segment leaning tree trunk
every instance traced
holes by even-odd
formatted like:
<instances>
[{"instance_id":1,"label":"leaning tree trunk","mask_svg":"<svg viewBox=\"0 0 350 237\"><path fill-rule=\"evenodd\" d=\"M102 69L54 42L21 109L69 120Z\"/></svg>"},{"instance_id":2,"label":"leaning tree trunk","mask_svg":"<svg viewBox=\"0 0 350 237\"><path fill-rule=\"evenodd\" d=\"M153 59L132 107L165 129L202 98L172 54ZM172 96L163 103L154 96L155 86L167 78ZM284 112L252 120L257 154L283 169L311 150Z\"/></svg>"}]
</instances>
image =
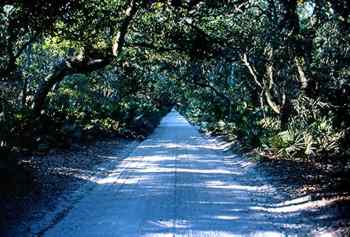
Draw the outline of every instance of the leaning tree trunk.
<instances>
[{"instance_id":1,"label":"leaning tree trunk","mask_svg":"<svg viewBox=\"0 0 350 237\"><path fill-rule=\"evenodd\" d=\"M116 39L113 44L112 52L108 54L105 58L99 59L92 59L82 51L82 54L74 58L71 58L63 61L56 66L51 74L47 76L43 83L42 83L34 97L33 106L33 116L38 117L43 109L48 93L53 89L54 85L63 80L65 76L70 75L82 73L87 73L101 69L105 67L112 62L113 56L118 57L120 54L125 43L125 37L128 31L129 26L131 22L137 11L137 6L135 0L130 0L128 3L128 7L125 13L125 17L121 25L118 33Z\"/></svg>"},{"instance_id":2,"label":"leaning tree trunk","mask_svg":"<svg viewBox=\"0 0 350 237\"><path fill-rule=\"evenodd\" d=\"M45 101L48 94L54 85L58 82L62 81L67 74L68 76L69 72L67 66L66 61L63 61L54 68L54 72L47 76L44 81L40 86L36 94L35 95L33 103L33 115L36 116L40 115L41 112L44 106Z\"/></svg>"},{"instance_id":3,"label":"leaning tree trunk","mask_svg":"<svg viewBox=\"0 0 350 237\"><path fill-rule=\"evenodd\" d=\"M75 59L63 61L56 66L51 74L47 76L43 83L40 86L37 92L34 97L33 106L33 113L34 117L39 116L44 107L45 101L49 92L51 91L55 84L63 80L65 76L70 75L82 73L88 73L96 70L101 69L108 65L112 60L109 56L108 58L91 60L88 61L84 59L79 60Z\"/></svg>"}]
</instances>

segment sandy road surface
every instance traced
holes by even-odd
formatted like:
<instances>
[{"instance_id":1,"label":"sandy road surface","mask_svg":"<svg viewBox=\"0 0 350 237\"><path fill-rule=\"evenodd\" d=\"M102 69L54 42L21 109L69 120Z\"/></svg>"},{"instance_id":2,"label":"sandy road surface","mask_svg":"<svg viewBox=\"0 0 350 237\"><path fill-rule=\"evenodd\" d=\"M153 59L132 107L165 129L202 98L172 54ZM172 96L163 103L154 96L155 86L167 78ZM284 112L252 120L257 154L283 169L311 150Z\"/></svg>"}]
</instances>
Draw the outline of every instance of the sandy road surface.
<instances>
[{"instance_id":1,"label":"sandy road surface","mask_svg":"<svg viewBox=\"0 0 350 237\"><path fill-rule=\"evenodd\" d=\"M151 237L182 236L272 236L306 236L315 234L315 230L321 228L314 219L303 214L303 205L307 200L302 199L289 201L268 184L267 178L257 172L252 164L237 156L225 152L215 141L205 138L180 115L176 111L172 111L163 120L152 136L143 142L124 160L117 165L109 176L97 181L98 185L95 189L79 201L63 218L44 233L45 237L94 236L132 237L137 236Z\"/></svg>"}]
</instances>

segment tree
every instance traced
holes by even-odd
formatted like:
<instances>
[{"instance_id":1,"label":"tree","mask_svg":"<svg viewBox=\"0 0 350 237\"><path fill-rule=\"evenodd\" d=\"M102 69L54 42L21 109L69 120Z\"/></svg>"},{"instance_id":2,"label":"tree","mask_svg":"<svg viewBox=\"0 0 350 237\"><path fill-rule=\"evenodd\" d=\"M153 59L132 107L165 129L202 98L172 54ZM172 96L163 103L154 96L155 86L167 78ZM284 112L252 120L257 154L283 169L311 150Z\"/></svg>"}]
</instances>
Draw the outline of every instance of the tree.
<instances>
[{"instance_id":1,"label":"tree","mask_svg":"<svg viewBox=\"0 0 350 237\"><path fill-rule=\"evenodd\" d=\"M310 147L305 141L312 137L312 144L322 145L316 138L320 130L317 124L325 124L329 127L327 140L335 137L338 149L349 137L349 124L346 118L349 113L349 73L348 64L349 58L348 15L349 7L347 1L318 0L295 1L291 0L218 1L194 0L189 1L81 0L67 0L59 3L50 1L28 2L5 1L1 6L2 36L1 72L3 81L12 82L17 91L10 99L3 93L3 109L11 103L14 109L13 117L18 112L16 105L22 100L22 109L31 109L32 118L46 117L51 112L57 110L54 97L63 98L68 106L70 100L59 87L72 91L70 80L76 79L88 84L86 80L100 80L94 90L110 91L103 94L76 87L82 94L105 95L110 99L112 93L121 100L115 100L121 111L128 111L126 117L133 118L132 114L166 100L158 98L156 94L171 95L170 104L177 100L187 107L182 109L190 116L192 111L198 119L212 123L223 121L231 126L227 129L253 146L272 146L281 133L298 134L291 139L295 142L302 136L309 155ZM166 89L168 84L172 92L154 93L155 90ZM110 113L93 109L97 117ZM312 113L307 112L307 103L313 104ZM126 109L127 99L133 109ZM79 98L76 93L70 92L74 98ZM134 95L139 104L130 95Z\"/></svg>"}]
</instances>

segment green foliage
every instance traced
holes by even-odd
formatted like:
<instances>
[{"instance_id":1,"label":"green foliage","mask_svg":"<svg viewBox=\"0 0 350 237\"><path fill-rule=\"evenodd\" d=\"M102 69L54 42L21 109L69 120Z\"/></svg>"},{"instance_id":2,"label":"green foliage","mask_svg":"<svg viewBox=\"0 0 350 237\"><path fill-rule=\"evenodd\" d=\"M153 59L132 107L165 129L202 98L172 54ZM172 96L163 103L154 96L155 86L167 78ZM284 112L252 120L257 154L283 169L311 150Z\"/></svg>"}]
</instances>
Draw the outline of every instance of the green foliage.
<instances>
[{"instance_id":1,"label":"green foliage","mask_svg":"<svg viewBox=\"0 0 350 237\"><path fill-rule=\"evenodd\" d=\"M151 131L161 116L175 103L191 122L199 124L204 130L226 135L241 142L248 149L263 149L279 157L300 158L314 158L348 154L350 138L349 121L350 87L348 14L345 1L329 1L329 5L315 0L301 1L135 1L96 0L66 1L8 1L0 4L0 146L3 151L38 149L43 151L55 146L68 146L74 140L90 140L100 135L119 135L131 137L143 137ZM34 116L35 98L44 93L43 110ZM121 46L118 55L112 55L112 48ZM90 66L103 61L107 62L98 68ZM46 89L42 86L53 80Z\"/></svg>"},{"instance_id":2,"label":"green foliage","mask_svg":"<svg viewBox=\"0 0 350 237\"><path fill-rule=\"evenodd\" d=\"M341 142L345 135L344 130L341 129L334 126L334 115L331 115L331 111L325 107L326 105L319 101L315 101L305 98L303 100L299 101L297 106L298 110L298 115L297 115L291 119L288 130L280 132L271 138L267 144L270 147L278 151L279 155L286 156L293 158L293 157L320 158L331 155L344 153L347 147L343 147Z\"/></svg>"}]
</instances>

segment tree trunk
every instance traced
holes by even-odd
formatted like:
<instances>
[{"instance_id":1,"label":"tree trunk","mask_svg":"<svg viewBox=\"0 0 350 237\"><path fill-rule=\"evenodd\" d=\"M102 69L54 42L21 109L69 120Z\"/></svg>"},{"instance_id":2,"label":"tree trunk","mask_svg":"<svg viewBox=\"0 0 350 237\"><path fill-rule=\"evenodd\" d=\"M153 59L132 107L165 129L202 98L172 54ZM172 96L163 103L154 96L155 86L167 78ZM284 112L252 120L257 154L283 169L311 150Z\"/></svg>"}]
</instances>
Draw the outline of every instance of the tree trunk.
<instances>
[{"instance_id":1,"label":"tree trunk","mask_svg":"<svg viewBox=\"0 0 350 237\"><path fill-rule=\"evenodd\" d=\"M53 87L56 83L63 80L65 76L69 74L68 69L66 65L66 61L63 61L54 68L54 72L47 76L44 81L40 86L36 94L35 95L33 102L34 106L33 107L33 112L34 116L39 116L44 106L45 101L48 94Z\"/></svg>"},{"instance_id":2,"label":"tree trunk","mask_svg":"<svg viewBox=\"0 0 350 237\"><path fill-rule=\"evenodd\" d=\"M307 90L308 84L308 80L305 74L303 67L303 63L297 58L295 58L295 63L297 67L298 75L300 83L300 88L303 92L306 88Z\"/></svg>"},{"instance_id":3,"label":"tree trunk","mask_svg":"<svg viewBox=\"0 0 350 237\"><path fill-rule=\"evenodd\" d=\"M64 76L82 73L87 73L101 69L108 65L112 59L109 57L102 59L98 59L87 61L83 57L82 61L77 61L76 59L68 60L63 61L54 68L54 72L47 76L43 83L42 83L34 97L33 106L33 116L39 116L44 106L45 101L48 94L56 84L62 81L66 77Z\"/></svg>"},{"instance_id":4,"label":"tree trunk","mask_svg":"<svg viewBox=\"0 0 350 237\"><path fill-rule=\"evenodd\" d=\"M125 37L127 33L130 24L133 18L137 11L136 3L135 0L130 0L128 7L126 11L124 20L121 25L115 41L113 44L112 54L108 54L108 56L104 58L100 59L90 59L89 56L84 54L83 50L80 55L74 58L67 59L60 63L54 68L54 72L47 76L45 80L41 85L38 90L34 98L33 105L33 116L35 117L39 116L44 107L44 104L48 94L52 89L56 83L60 82L68 75L83 73L87 73L101 69L111 63L113 59L113 55L117 57L119 56L123 47L125 43Z\"/></svg>"},{"instance_id":5,"label":"tree trunk","mask_svg":"<svg viewBox=\"0 0 350 237\"><path fill-rule=\"evenodd\" d=\"M274 81L273 68L272 59L273 51L271 47L268 51L268 59L269 61L267 65L266 66L266 76L265 74L266 79L264 82L264 86L263 88L267 103L270 107L276 114L280 114L281 113L281 109L279 105L273 101L271 90L273 89L274 85Z\"/></svg>"},{"instance_id":6,"label":"tree trunk","mask_svg":"<svg viewBox=\"0 0 350 237\"><path fill-rule=\"evenodd\" d=\"M22 108L23 110L26 106L27 93L28 87L28 81L31 79L27 77L24 80L22 90L22 95L21 102Z\"/></svg>"},{"instance_id":7,"label":"tree trunk","mask_svg":"<svg viewBox=\"0 0 350 237\"><path fill-rule=\"evenodd\" d=\"M286 100L282 107L281 108L280 114L281 130L287 130L288 128L289 120L291 116L292 115L293 107L289 99L287 97Z\"/></svg>"}]
</instances>

